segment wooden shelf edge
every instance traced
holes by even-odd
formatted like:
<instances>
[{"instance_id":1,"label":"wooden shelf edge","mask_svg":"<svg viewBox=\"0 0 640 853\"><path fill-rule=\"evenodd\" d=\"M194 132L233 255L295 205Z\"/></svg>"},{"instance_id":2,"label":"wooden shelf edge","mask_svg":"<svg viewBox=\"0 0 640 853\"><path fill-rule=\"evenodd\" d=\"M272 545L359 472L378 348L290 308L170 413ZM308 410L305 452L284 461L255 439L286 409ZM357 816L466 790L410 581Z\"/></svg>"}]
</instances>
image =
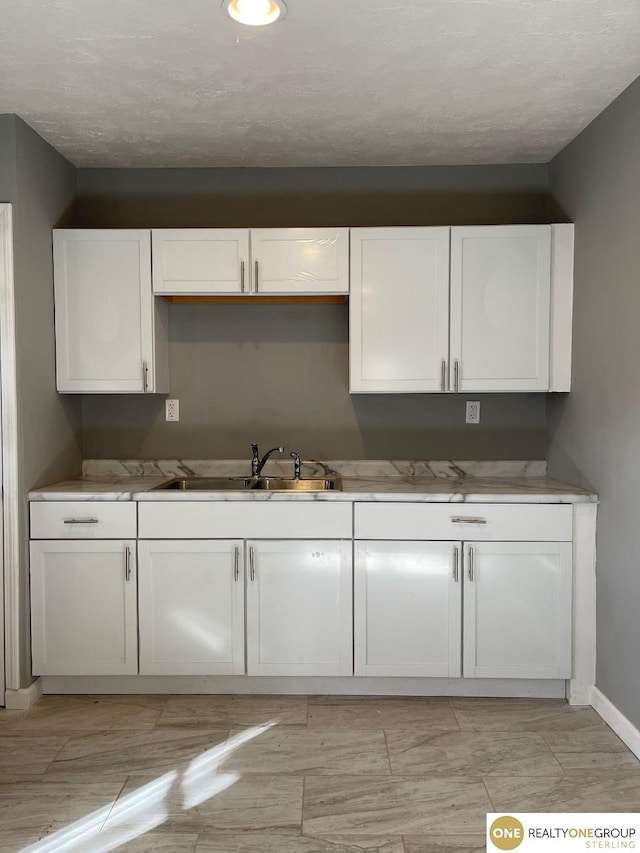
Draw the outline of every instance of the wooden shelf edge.
<instances>
[{"instance_id":1,"label":"wooden shelf edge","mask_svg":"<svg viewBox=\"0 0 640 853\"><path fill-rule=\"evenodd\" d=\"M261 304L347 304L349 295L306 295L302 296L290 295L219 295L215 296L199 295L169 295L155 294L167 302L175 304Z\"/></svg>"}]
</instances>

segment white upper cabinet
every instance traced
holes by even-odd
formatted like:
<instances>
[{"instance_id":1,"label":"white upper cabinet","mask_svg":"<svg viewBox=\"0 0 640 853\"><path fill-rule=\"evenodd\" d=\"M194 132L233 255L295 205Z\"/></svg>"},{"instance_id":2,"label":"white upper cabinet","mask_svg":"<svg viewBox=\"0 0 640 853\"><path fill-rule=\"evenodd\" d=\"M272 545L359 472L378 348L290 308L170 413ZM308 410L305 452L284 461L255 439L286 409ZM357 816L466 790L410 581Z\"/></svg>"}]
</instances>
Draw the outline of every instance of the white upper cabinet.
<instances>
[{"instance_id":1,"label":"white upper cabinet","mask_svg":"<svg viewBox=\"0 0 640 853\"><path fill-rule=\"evenodd\" d=\"M549 391L549 358L551 259L551 226L471 227L451 228L451 297L450 386L452 390L464 392L487 391Z\"/></svg>"},{"instance_id":2,"label":"white upper cabinet","mask_svg":"<svg viewBox=\"0 0 640 853\"><path fill-rule=\"evenodd\" d=\"M139 392L168 392L167 304L154 303L151 284L151 246L149 230L57 230L53 232L54 259L57 389L62 392Z\"/></svg>"},{"instance_id":3,"label":"white upper cabinet","mask_svg":"<svg viewBox=\"0 0 640 853\"><path fill-rule=\"evenodd\" d=\"M245 229L153 229L152 234L153 264L153 291L159 294L240 294L249 291L249 231Z\"/></svg>"},{"instance_id":4,"label":"white upper cabinet","mask_svg":"<svg viewBox=\"0 0 640 853\"><path fill-rule=\"evenodd\" d=\"M539 678L560 679L571 678L572 575L572 546L570 542L465 542L464 563L464 677L509 678Z\"/></svg>"},{"instance_id":5,"label":"white upper cabinet","mask_svg":"<svg viewBox=\"0 0 640 853\"><path fill-rule=\"evenodd\" d=\"M251 259L252 293L257 294L349 294L349 229L317 228L290 228L286 229L252 229L251 234Z\"/></svg>"},{"instance_id":6,"label":"white upper cabinet","mask_svg":"<svg viewBox=\"0 0 640 853\"><path fill-rule=\"evenodd\" d=\"M153 288L155 293L169 295L191 294L196 295L298 295L347 294L349 290L349 230L332 228L286 228L278 229L153 229Z\"/></svg>"},{"instance_id":7,"label":"white upper cabinet","mask_svg":"<svg viewBox=\"0 0 640 853\"><path fill-rule=\"evenodd\" d=\"M448 357L449 308L449 228L361 228L351 230L350 361L350 392L434 392L446 390L446 369Z\"/></svg>"}]
</instances>

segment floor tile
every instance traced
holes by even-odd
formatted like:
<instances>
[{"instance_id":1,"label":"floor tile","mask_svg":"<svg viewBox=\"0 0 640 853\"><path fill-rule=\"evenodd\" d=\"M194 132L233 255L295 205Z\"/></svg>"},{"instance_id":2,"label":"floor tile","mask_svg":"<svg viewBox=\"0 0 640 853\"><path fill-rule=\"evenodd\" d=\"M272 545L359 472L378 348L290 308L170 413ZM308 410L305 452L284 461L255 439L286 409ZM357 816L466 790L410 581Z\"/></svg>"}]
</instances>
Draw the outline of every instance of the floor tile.
<instances>
[{"instance_id":1,"label":"floor tile","mask_svg":"<svg viewBox=\"0 0 640 853\"><path fill-rule=\"evenodd\" d=\"M572 707L562 700L494 699L474 698L456 699L451 699L451 705L461 730L481 731L564 732L575 731L602 726L602 720L591 707Z\"/></svg>"},{"instance_id":2,"label":"floor tile","mask_svg":"<svg viewBox=\"0 0 640 853\"><path fill-rule=\"evenodd\" d=\"M562 775L562 768L541 736L536 734L502 733L497 737L495 733L463 732L441 733L417 733L406 731L386 730L386 736L393 775L482 775L498 774L515 775Z\"/></svg>"},{"instance_id":3,"label":"floor tile","mask_svg":"<svg viewBox=\"0 0 640 853\"><path fill-rule=\"evenodd\" d=\"M199 837L198 833L186 833L162 832L161 828L129 840L123 840L126 836L106 831L100 833L96 840L99 845L107 845L106 849L123 853L195 853L197 843ZM92 848L88 847L86 853L91 853ZM100 846L100 851L106 848Z\"/></svg>"},{"instance_id":4,"label":"floor tile","mask_svg":"<svg viewBox=\"0 0 640 853\"><path fill-rule=\"evenodd\" d=\"M185 773L173 772L147 779L134 776L129 780L111 813L104 829L108 831L117 831L126 827L163 826L165 831L198 832L206 830L250 830L254 832L299 835L301 831L303 781L302 777L272 776L240 776L234 773L214 773L206 765L201 767L195 764Z\"/></svg>"},{"instance_id":5,"label":"floor tile","mask_svg":"<svg viewBox=\"0 0 640 853\"><path fill-rule=\"evenodd\" d=\"M145 729L153 728L160 715L164 702L160 705L154 697L137 696L132 697L58 696L48 696L42 698L13 729L17 734L27 734L32 735L62 733L75 734L79 731L89 731Z\"/></svg>"},{"instance_id":6,"label":"floor tile","mask_svg":"<svg viewBox=\"0 0 640 853\"><path fill-rule=\"evenodd\" d=\"M629 752L626 744L601 720L601 725L575 731L550 732L546 731L541 732L542 736L552 751L564 753L573 752Z\"/></svg>"},{"instance_id":7,"label":"floor tile","mask_svg":"<svg viewBox=\"0 0 640 853\"><path fill-rule=\"evenodd\" d=\"M4 736L0 728L0 774L8 773L16 773L37 774L44 773L62 749L68 739L66 735L35 737L23 736Z\"/></svg>"},{"instance_id":8,"label":"floor tile","mask_svg":"<svg viewBox=\"0 0 640 853\"><path fill-rule=\"evenodd\" d=\"M630 751L607 751L579 752L574 751L566 753L556 752L555 756L566 774L571 775L580 771L590 772L607 771L618 769L630 770L634 769L640 772L640 762Z\"/></svg>"},{"instance_id":9,"label":"floor tile","mask_svg":"<svg viewBox=\"0 0 640 853\"><path fill-rule=\"evenodd\" d=\"M15 727L25 716L27 712L26 711L12 710L7 710L3 708L0 708L0 735L10 734Z\"/></svg>"},{"instance_id":10,"label":"floor tile","mask_svg":"<svg viewBox=\"0 0 640 853\"><path fill-rule=\"evenodd\" d=\"M378 729L388 728L436 731L445 731L458 730L458 726L447 699L419 698L372 697L309 697L309 728L340 730Z\"/></svg>"},{"instance_id":11,"label":"floor tile","mask_svg":"<svg viewBox=\"0 0 640 853\"><path fill-rule=\"evenodd\" d=\"M202 833L196 849L196 853L405 853L401 837L389 838L377 836L361 837L342 837L336 836L323 838L304 836L295 837L270 835Z\"/></svg>"},{"instance_id":12,"label":"floor tile","mask_svg":"<svg viewBox=\"0 0 640 853\"><path fill-rule=\"evenodd\" d=\"M199 726L211 728L222 727L232 728L273 723L280 725L307 725L307 698L299 696L201 695L174 697L168 700L158 722L159 726Z\"/></svg>"},{"instance_id":13,"label":"floor tile","mask_svg":"<svg viewBox=\"0 0 640 853\"><path fill-rule=\"evenodd\" d=\"M404 843L405 853L486 853L486 838L485 833L471 836L458 834L454 836L404 836Z\"/></svg>"},{"instance_id":14,"label":"floor tile","mask_svg":"<svg viewBox=\"0 0 640 853\"><path fill-rule=\"evenodd\" d=\"M524 811L561 812L640 812L640 772L618 769L608 773L599 772L590 776L585 773L555 778L490 777L484 780L497 812Z\"/></svg>"},{"instance_id":15,"label":"floor tile","mask_svg":"<svg viewBox=\"0 0 640 853\"><path fill-rule=\"evenodd\" d=\"M111 774L138 775L156 772L160 774L172 769L180 768L186 763L205 754L209 754L217 767L222 756L222 748L227 739L228 731L216 731L170 728L162 729L156 728L151 730L140 730L131 732L113 731L96 733L90 732L69 738L48 770L47 775L54 775L58 773L91 774Z\"/></svg>"},{"instance_id":16,"label":"floor tile","mask_svg":"<svg viewBox=\"0 0 640 853\"><path fill-rule=\"evenodd\" d=\"M349 732L314 730L303 727L279 727L275 726L224 757L221 771L244 773L301 774L312 775L338 773L377 774L389 774L390 770L384 735L383 731L357 731Z\"/></svg>"},{"instance_id":17,"label":"floor tile","mask_svg":"<svg viewBox=\"0 0 640 853\"><path fill-rule=\"evenodd\" d=\"M420 777L367 777L349 776L321 777L306 778L303 818L303 833L308 835L345 834L372 834L479 833L484 829L486 812L492 809L484 787L480 781L459 776L424 779Z\"/></svg>"}]
</instances>

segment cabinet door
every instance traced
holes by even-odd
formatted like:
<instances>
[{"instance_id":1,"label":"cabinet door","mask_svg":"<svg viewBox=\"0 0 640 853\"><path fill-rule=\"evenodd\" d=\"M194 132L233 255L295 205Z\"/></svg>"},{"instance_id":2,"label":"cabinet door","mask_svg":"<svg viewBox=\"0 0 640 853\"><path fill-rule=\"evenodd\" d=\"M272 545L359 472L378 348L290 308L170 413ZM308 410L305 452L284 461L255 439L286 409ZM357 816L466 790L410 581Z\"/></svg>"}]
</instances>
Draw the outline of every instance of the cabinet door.
<instances>
[{"instance_id":1,"label":"cabinet door","mask_svg":"<svg viewBox=\"0 0 640 853\"><path fill-rule=\"evenodd\" d=\"M355 543L355 674L371 676L408 676L459 677L461 673L461 542L360 541Z\"/></svg>"},{"instance_id":2,"label":"cabinet door","mask_svg":"<svg viewBox=\"0 0 640 853\"><path fill-rule=\"evenodd\" d=\"M134 674L138 673L136 599L136 540L48 541L30 542L31 570L31 604L33 673L37 675L101 675Z\"/></svg>"},{"instance_id":3,"label":"cabinet door","mask_svg":"<svg viewBox=\"0 0 640 853\"><path fill-rule=\"evenodd\" d=\"M434 392L447 390L447 374L449 319L449 228L369 228L351 230L350 359L350 392Z\"/></svg>"},{"instance_id":4,"label":"cabinet door","mask_svg":"<svg viewBox=\"0 0 640 853\"><path fill-rule=\"evenodd\" d=\"M161 390L155 376L155 358L162 355L154 352L155 323L162 319L155 315L151 285L150 231L146 230L55 230L54 235L54 264L57 389L62 392L139 392Z\"/></svg>"},{"instance_id":5,"label":"cabinet door","mask_svg":"<svg viewBox=\"0 0 640 853\"><path fill-rule=\"evenodd\" d=\"M551 272L551 226L533 226L472 227L451 229L451 386L454 391L546 391L549 387L550 282Z\"/></svg>"},{"instance_id":6,"label":"cabinet door","mask_svg":"<svg viewBox=\"0 0 640 853\"><path fill-rule=\"evenodd\" d=\"M173 541L139 541L139 589L140 673L177 675L244 674L244 565L242 540L199 541L177 540Z\"/></svg>"},{"instance_id":7,"label":"cabinet door","mask_svg":"<svg viewBox=\"0 0 640 853\"><path fill-rule=\"evenodd\" d=\"M248 542L247 615L247 659L249 675L353 675L351 542L326 540L318 541L255 541Z\"/></svg>"},{"instance_id":8,"label":"cabinet door","mask_svg":"<svg viewBox=\"0 0 640 853\"><path fill-rule=\"evenodd\" d=\"M544 542L526 542L504 543L475 542L465 544L464 621L464 653L463 676L468 677L511 678L569 678L571 674L572 570L572 543Z\"/></svg>"},{"instance_id":9,"label":"cabinet door","mask_svg":"<svg viewBox=\"0 0 640 853\"><path fill-rule=\"evenodd\" d=\"M252 280L252 292L264 294L347 294L349 290L349 229L292 228L288 229L255 229L251 230Z\"/></svg>"},{"instance_id":10,"label":"cabinet door","mask_svg":"<svg viewBox=\"0 0 640 853\"><path fill-rule=\"evenodd\" d=\"M153 289L156 294L239 294L249 290L249 229L153 229L152 234L153 260Z\"/></svg>"}]
</instances>

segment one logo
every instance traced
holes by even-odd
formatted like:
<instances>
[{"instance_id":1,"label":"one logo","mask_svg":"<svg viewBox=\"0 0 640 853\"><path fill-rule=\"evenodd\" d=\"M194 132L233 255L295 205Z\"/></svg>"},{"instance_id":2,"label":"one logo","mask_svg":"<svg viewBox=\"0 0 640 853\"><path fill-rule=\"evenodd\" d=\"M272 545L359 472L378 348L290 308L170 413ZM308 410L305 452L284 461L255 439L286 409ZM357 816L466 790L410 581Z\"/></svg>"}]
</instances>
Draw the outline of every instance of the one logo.
<instances>
[{"instance_id":1,"label":"one logo","mask_svg":"<svg viewBox=\"0 0 640 853\"><path fill-rule=\"evenodd\" d=\"M493 845L500 850L508 851L513 850L519 846L524 839L524 828L521 822L516 818L508 815L497 818L491 825L489 832L489 836Z\"/></svg>"}]
</instances>

